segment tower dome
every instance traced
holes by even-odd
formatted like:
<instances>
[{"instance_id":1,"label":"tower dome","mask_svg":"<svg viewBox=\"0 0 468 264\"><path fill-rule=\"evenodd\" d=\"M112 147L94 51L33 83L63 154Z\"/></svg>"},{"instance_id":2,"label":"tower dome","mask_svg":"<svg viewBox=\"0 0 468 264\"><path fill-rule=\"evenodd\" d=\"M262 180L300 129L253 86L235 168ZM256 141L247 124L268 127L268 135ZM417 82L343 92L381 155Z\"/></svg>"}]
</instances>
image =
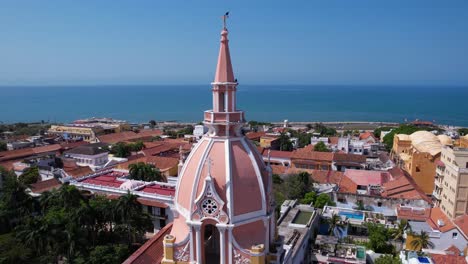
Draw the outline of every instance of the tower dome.
<instances>
[{"instance_id":1,"label":"tower dome","mask_svg":"<svg viewBox=\"0 0 468 264\"><path fill-rule=\"evenodd\" d=\"M228 42L228 31L225 26L221 33L220 48L214 82L212 82L213 108L204 112L204 124L210 129L196 145L186 160L180 172L175 197L175 218L171 232L165 239L165 256L163 262L171 263L185 261L192 263L236 263L243 260L250 261L254 258L263 264L273 241L275 228L274 205L272 194L271 169L265 165L255 146L240 132L244 122L244 113L236 108L236 92L238 83L234 77Z\"/></svg>"}]
</instances>

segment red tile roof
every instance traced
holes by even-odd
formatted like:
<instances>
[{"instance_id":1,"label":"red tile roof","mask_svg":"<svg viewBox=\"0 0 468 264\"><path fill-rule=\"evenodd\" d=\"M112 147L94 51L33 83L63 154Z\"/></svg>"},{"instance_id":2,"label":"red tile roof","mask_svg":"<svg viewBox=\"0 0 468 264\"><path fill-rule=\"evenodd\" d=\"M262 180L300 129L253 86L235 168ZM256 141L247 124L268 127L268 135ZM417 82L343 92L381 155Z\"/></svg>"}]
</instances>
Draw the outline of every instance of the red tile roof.
<instances>
[{"instance_id":1,"label":"red tile roof","mask_svg":"<svg viewBox=\"0 0 468 264\"><path fill-rule=\"evenodd\" d=\"M255 141L261 140L259 139L267 134L264 132L247 132L245 136L249 139Z\"/></svg>"},{"instance_id":2,"label":"red tile roof","mask_svg":"<svg viewBox=\"0 0 468 264\"><path fill-rule=\"evenodd\" d=\"M61 182L54 178L48 180L42 181L33 184L32 183L30 188L33 193L40 193L54 189L58 188L62 185Z\"/></svg>"},{"instance_id":3,"label":"red tile roof","mask_svg":"<svg viewBox=\"0 0 468 264\"><path fill-rule=\"evenodd\" d=\"M330 144L333 145L337 145L339 140L339 137L329 137L328 139Z\"/></svg>"},{"instance_id":4,"label":"red tile roof","mask_svg":"<svg viewBox=\"0 0 468 264\"><path fill-rule=\"evenodd\" d=\"M288 171L289 167L288 167L281 165L270 165L272 169L272 174L283 175L281 174L286 174Z\"/></svg>"},{"instance_id":5,"label":"red tile roof","mask_svg":"<svg viewBox=\"0 0 468 264\"><path fill-rule=\"evenodd\" d=\"M290 159L293 154L293 152L291 151L284 151L274 150L270 150L270 156L271 158ZM260 152L264 158L267 158L268 156L268 149L264 148L260 148L259 151L261 150L261 152Z\"/></svg>"},{"instance_id":6,"label":"red tile roof","mask_svg":"<svg viewBox=\"0 0 468 264\"><path fill-rule=\"evenodd\" d=\"M460 216L456 218L455 217L454 224L466 235L464 236L468 237L468 214L467 214Z\"/></svg>"},{"instance_id":7,"label":"red tile roof","mask_svg":"<svg viewBox=\"0 0 468 264\"><path fill-rule=\"evenodd\" d=\"M387 172L381 171L359 170L351 169L347 169L344 173L344 177L348 178L352 181L359 185L365 186L370 185L378 185L380 186L389 181L391 178L390 174Z\"/></svg>"},{"instance_id":8,"label":"red tile roof","mask_svg":"<svg viewBox=\"0 0 468 264\"><path fill-rule=\"evenodd\" d=\"M143 192L159 194L160 195L171 196L175 196L175 188L173 187L162 185L155 184L151 185L148 185L143 188L144 189L138 190L142 192Z\"/></svg>"},{"instance_id":9,"label":"red tile roof","mask_svg":"<svg viewBox=\"0 0 468 264\"><path fill-rule=\"evenodd\" d=\"M32 148L28 148L9 151L4 151L0 152L0 161L5 161L13 159L22 158L39 154L50 152L55 152L61 149L61 146L58 144L51 144L53 145L49 145Z\"/></svg>"},{"instance_id":10,"label":"red tile roof","mask_svg":"<svg viewBox=\"0 0 468 264\"><path fill-rule=\"evenodd\" d=\"M363 164L361 163L366 163L366 156L362 155L353 154L345 153L334 153L333 157L333 161L338 162L343 162L356 163Z\"/></svg>"},{"instance_id":11,"label":"red tile roof","mask_svg":"<svg viewBox=\"0 0 468 264\"><path fill-rule=\"evenodd\" d=\"M451 255L447 254L448 255L438 254L430 254L431 257L434 264L466 264L467 262L464 256Z\"/></svg>"},{"instance_id":12,"label":"red tile roof","mask_svg":"<svg viewBox=\"0 0 468 264\"><path fill-rule=\"evenodd\" d=\"M127 175L124 173L114 171L108 173L94 177L86 179L80 182L84 183L110 187L119 188L122 183L124 183L124 180L117 180L121 177Z\"/></svg>"},{"instance_id":13,"label":"red tile roof","mask_svg":"<svg viewBox=\"0 0 468 264\"><path fill-rule=\"evenodd\" d=\"M382 196L387 197L393 198L414 199L420 199L424 200L429 203L431 203L431 199L423 192L419 186L415 183L413 178L412 178L399 168L395 167L388 171L392 176L393 180L387 182L382 185L383 193L382 191Z\"/></svg>"},{"instance_id":14,"label":"red tile roof","mask_svg":"<svg viewBox=\"0 0 468 264\"><path fill-rule=\"evenodd\" d=\"M129 165L131 164L135 164L141 162L152 164L156 167L162 172L164 172L178 165L179 160L176 158L171 157L149 156L144 156L142 157L130 160L126 162L121 163L117 165L117 168L122 169L128 169Z\"/></svg>"},{"instance_id":15,"label":"red tile roof","mask_svg":"<svg viewBox=\"0 0 468 264\"><path fill-rule=\"evenodd\" d=\"M333 159L333 153L331 152L321 152L313 151L313 145L309 145L305 147L294 151L293 152L291 156L291 159L313 160L318 161L326 161L331 162Z\"/></svg>"},{"instance_id":16,"label":"red tile roof","mask_svg":"<svg viewBox=\"0 0 468 264\"><path fill-rule=\"evenodd\" d=\"M330 171L316 170L309 170L311 174L311 177L314 182L321 183L326 183L339 184L341 181L343 177L343 173L338 171L334 171L328 170Z\"/></svg>"},{"instance_id":17,"label":"red tile roof","mask_svg":"<svg viewBox=\"0 0 468 264\"><path fill-rule=\"evenodd\" d=\"M375 135L371 132L366 132L361 134L360 133L359 139L361 140L366 139L370 137L374 138L375 139L376 139Z\"/></svg>"},{"instance_id":18,"label":"red tile roof","mask_svg":"<svg viewBox=\"0 0 468 264\"><path fill-rule=\"evenodd\" d=\"M132 131L128 131L98 136L99 141L105 143L114 144L118 142L129 141L134 141L146 139L153 137L162 135L162 131L158 130L142 130L138 133Z\"/></svg>"},{"instance_id":19,"label":"red tile roof","mask_svg":"<svg viewBox=\"0 0 468 264\"><path fill-rule=\"evenodd\" d=\"M435 207L430 210L429 220L428 218L426 222L434 229L438 230L443 233L444 233L453 229L457 227L453 224L453 223L445 214L439 207ZM438 220L442 220L444 223L443 227L438 225Z\"/></svg>"},{"instance_id":20,"label":"red tile roof","mask_svg":"<svg viewBox=\"0 0 468 264\"><path fill-rule=\"evenodd\" d=\"M70 176L74 178L77 178L85 176L93 173L93 170L88 166L84 166L86 167L64 167L63 170Z\"/></svg>"},{"instance_id":21,"label":"red tile roof","mask_svg":"<svg viewBox=\"0 0 468 264\"><path fill-rule=\"evenodd\" d=\"M153 200L152 200L145 198L137 198L138 202L143 205L162 208L167 208L168 206L167 204Z\"/></svg>"},{"instance_id":22,"label":"red tile roof","mask_svg":"<svg viewBox=\"0 0 468 264\"><path fill-rule=\"evenodd\" d=\"M431 208L424 208L410 207L402 206L398 205L396 209L397 213L397 218L400 219L404 219L416 221L426 221L429 217Z\"/></svg>"},{"instance_id":23,"label":"red tile roof","mask_svg":"<svg viewBox=\"0 0 468 264\"><path fill-rule=\"evenodd\" d=\"M172 228L172 223L167 225L156 234L144 244L127 259L122 264L144 264L161 263L164 253L163 243L165 235L169 234Z\"/></svg>"}]
</instances>

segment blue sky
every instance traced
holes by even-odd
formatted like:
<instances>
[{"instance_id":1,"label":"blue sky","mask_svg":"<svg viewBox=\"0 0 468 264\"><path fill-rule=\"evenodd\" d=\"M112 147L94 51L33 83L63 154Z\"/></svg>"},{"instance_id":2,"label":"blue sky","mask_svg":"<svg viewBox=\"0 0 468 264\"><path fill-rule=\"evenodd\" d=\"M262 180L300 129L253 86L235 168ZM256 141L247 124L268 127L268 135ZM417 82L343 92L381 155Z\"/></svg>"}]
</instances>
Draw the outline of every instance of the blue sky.
<instances>
[{"instance_id":1,"label":"blue sky","mask_svg":"<svg viewBox=\"0 0 468 264\"><path fill-rule=\"evenodd\" d=\"M2 0L0 12L0 85L167 84L207 84L212 80L218 51L221 16L228 9L231 14L229 21L231 52L236 76L243 84L335 84L468 85L468 1L395 0L389 1L333 1L238 1L187 1L125 0L35 1Z\"/></svg>"}]
</instances>

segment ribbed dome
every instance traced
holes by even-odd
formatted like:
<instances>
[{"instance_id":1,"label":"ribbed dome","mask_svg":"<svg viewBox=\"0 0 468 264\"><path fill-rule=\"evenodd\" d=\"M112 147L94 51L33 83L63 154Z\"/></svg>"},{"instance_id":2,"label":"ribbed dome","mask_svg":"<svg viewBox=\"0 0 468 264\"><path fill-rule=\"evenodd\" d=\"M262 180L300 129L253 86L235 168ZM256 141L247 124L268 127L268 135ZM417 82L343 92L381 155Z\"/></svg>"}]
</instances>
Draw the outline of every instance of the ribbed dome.
<instances>
[{"instance_id":1,"label":"ribbed dome","mask_svg":"<svg viewBox=\"0 0 468 264\"><path fill-rule=\"evenodd\" d=\"M421 152L425 152L429 153L434 156L435 155L441 152L442 145L438 137L433 134L433 133L426 131L417 131L410 135L411 142L414 148Z\"/></svg>"},{"instance_id":2,"label":"ribbed dome","mask_svg":"<svg viewBox=\"0 0 468 264\"><path fill-rule=\"evenodd\" d=\"M448 146L454 145L453 144L452 140L449 136L445 135L438 135L437 137L441 143L442 144Z\"/></svg>"}]
</instances>

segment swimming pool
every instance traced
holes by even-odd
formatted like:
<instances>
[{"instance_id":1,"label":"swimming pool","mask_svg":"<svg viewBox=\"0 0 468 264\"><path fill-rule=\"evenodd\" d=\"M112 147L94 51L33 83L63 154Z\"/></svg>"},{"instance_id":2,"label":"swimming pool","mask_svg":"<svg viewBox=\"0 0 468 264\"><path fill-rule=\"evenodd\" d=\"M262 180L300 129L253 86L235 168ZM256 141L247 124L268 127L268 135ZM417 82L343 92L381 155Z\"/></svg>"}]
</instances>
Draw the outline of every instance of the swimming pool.
<instances>
[{"instance_id":1,"label":"swimming pool","mask_svg":"<svg viewBox=\"0 0 468 264\"><path fill-rule=\"evenodd\" d=\"M339 211L338 215L343 216L347 217L345 218L360 220L364 220L364 214L361 212L353 212L343 211Z\"/></svg>"}]
</instances>

